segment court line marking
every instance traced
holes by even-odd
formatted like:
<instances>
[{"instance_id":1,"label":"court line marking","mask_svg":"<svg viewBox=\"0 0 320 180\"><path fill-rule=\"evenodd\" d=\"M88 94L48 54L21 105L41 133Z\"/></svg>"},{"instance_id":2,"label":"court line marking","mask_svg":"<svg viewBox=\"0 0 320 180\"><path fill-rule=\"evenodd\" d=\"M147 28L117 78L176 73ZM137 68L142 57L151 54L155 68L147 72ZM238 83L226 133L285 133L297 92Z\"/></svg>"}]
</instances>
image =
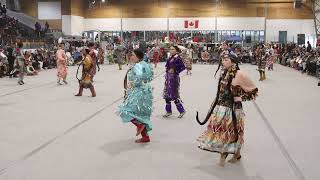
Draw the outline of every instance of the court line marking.
<instances>
[{"instance_id":1,"label":"court line marking","mask_svg":"<svg viewBox=\"0 0 320 180\"><path fill-rule=\"evenodd\" d=\"M3 97L15 94L29 90L43 87L47 86L51 84L53 84L53 82L49 82L51 83L46 83L39 85L23 89L7 93L0 95L0 98Z\"/></svg>"},{"instance_id":2,"label":"court line marking","mask_svg":"<svg viewBox=\"0 0 320 180\"><path fill-rule=\"evenodd\" d=\"M258 105L254 100L253 103L255 107L268 129L272 136L279 148L281 152L288 162L294 173L299 180L307 180L301 170L290 155L288 151L277 134L276 133L270 122L266 117Z\"/></svg>"},{"instance_id":3,"label":"court line marking","mask_svg":"<svg viewBox=\"0 0 320 180\"><path fill-rule=\"evenodd\" d=\"M89 116L83 120L77 123L63 132L63 133L52 138L44 143L38 147L34 149L20 158L10 163L5 167L1 169L0 170L0 176L2 175L9 170L9 169L14 167L21 162L25 160L26 160L39 152L43 150L50 145L60 138L61 138L64 136L65 136L74 130L92 119L96 116L103 112L106 109L117 103L123 99L123 97L121 97L111 102L113 103L104 106L99 110ZM165 73L166 72L163 72L158 75L154 77L152 81L156 79Z\"/></svg>"}]
</instances>

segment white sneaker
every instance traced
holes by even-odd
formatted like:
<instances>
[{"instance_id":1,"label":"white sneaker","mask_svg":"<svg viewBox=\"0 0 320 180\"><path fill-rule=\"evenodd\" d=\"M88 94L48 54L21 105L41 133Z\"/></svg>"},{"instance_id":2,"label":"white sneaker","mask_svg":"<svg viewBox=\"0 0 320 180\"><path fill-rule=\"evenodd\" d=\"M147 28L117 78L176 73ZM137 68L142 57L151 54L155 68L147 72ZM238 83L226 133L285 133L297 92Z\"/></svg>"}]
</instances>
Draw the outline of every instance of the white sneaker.
<instances>
[{"instance_id":1,"label":"white sneaker","mask_svg":"<svg viewBox=\"0 0 320 180\"><path fill-rule=\"evenodd\" d=\"M172 113L166 113L166 114L162 116L165 118L166 118L172 115Z\"/></svg>"},{"instance_id":2,"label":"white sneaker","mask_svg":"<svg viewBox=\"0 0 320 180\"><path fill-rule=\"evenodd\" d=\"M186 111L185 111L181 113L180 114L178 117L179 118L181 118L185 115Z\"/></svg>"}]
</instances>

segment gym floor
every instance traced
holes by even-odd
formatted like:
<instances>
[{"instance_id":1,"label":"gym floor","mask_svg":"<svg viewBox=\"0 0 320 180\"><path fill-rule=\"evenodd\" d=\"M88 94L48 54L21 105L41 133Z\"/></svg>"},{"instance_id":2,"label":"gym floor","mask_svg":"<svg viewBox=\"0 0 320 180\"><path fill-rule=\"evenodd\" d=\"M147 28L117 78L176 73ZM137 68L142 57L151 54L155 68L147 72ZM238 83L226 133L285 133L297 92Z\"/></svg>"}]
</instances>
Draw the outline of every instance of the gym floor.
<instances>
[{"instance_id":1,"label":"gym floor","mask_svg":"<svg viewBox=\"0 0 320 180\"><path fill-rule=\"evenodd\" d=\"M135 127L131 124L123 124L116 113L123 97L123 78L128 67L119 72L116 65L103 65L100 72L95 77L96 98L90 97L90 91L85 89L83 97L74 97L78 90L78 84L75 76L77 67L69 67L69 84L60 86L56 82L56 69L43 71L37 76L25 78L25 85L19 86L16 79L0 78L0 180L125 180L156 180L171 179L192 180L196 179L207 180L278 180L282 179L299 180L318 180L320 176L318 167L320 147L320 120L319 112L320 89L317 85L318 79L280 65L275 65L274 71L267 71L267 81L258 82L258 73L255 66L246 64L240 65L241 69L247 73L259 88L259 96L255 102L244 102L244 109L246 114L245 131L245 143L243 148L241 161L235 164L227 164L223 168L218 166L219 154L212 153L203 151L197 148L196 140L206 127L198 125L195 120L196 111L200 111L200 116L204 118L216 94L217 80L213 76L217 65L193 65L193 73L191 77L181 73L181 96L187 112L183 119L177 119L178 113L174 108L174 115L167 119L162 118L165 102L162 98L162 94L164 82L164 64L160 63L155 72L155 78L152 84L154 88L154 107L152 118L154 128L151 134L151 144L135 144Z\"/></svg>"}]
</instances>

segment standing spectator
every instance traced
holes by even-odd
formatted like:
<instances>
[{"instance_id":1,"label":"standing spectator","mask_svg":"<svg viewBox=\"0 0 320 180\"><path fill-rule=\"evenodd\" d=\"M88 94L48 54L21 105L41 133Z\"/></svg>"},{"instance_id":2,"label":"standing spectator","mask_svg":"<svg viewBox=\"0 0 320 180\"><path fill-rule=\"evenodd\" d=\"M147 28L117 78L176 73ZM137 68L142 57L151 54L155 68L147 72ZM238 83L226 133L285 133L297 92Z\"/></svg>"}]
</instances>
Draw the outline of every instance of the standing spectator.
<instances>
[{"instance_id":1,"label":"standing spectator","mask_svg":"<svg viewBox=\"0 0 320 180\"><path fill-rule=\"evenodd\" d=\"M46 20L45 27L45 33L48 32L50 26L49 25L47 21Z\"/></svg>"},{"instance_id":2,"label":"standing spectator","mask_svg":"<svg viewBox=\"0 0 320 180\"><path fill-rule=\"evenodd\" d=\"M8 74L9 72L10 77L12 77L11 72L13 71L14 67L15 57L13 53L13 45L9 46L7 49L8 57L9 69Z\"/></svg>"},{"instance_id":3,"label":"standing spectator","mask_svg":"<svg viewBox=\"0 0 320 180\"><path fill-rule=\"evenodd\" d=\"M0 16L2 16L2 3L0 1Z\"/></svg>"},{"instance_id":4,"label":"standing spectator","mask_svg":"<svg viewBox=\"0 0 320 180\"><path fill-rule=\"evenodd\" d=\"M36 36L39 37L40 37L41 29L41 24L38 22L36 22L35 27Z\"/></svg>"},{"instance_id":5,"label":"standing spectator","mask_svg":"<svg viewBox=\"0 0 320 180\"><path fill-rule=\"evenodd\" d=\"M6 16L7 11L6 6L7 5L3 5L1 9L1 14L5 16Z\"/></svg>"},{"instance_id":6,"label":"standing spectator","mask_svg":"<svg viewBox=\"0 0 320 180\"><path fill-rule=\"evenodd\" d=\"M311 42L307 41L307 52L310 52L312 48L310 43Z\"/></svg>"}]
</instances>

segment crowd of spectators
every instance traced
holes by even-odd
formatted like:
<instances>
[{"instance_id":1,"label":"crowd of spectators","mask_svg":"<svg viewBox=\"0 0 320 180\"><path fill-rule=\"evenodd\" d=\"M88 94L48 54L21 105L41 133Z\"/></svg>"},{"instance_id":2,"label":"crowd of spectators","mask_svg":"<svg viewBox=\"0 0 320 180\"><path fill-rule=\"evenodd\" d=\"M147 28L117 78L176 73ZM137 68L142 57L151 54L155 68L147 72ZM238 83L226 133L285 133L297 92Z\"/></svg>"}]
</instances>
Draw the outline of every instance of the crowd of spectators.
<instances>
[{"instance_id":1,"label":"crowd of spectators","mask_svg":"<svg viewBox=\"0 0 320 180\"><path fill-rule=\"evenodd\" d=\"M27 61L27 75L37 75L39 71L55 68L56 66L55 54L55 50L53 49L45 49L41 48L39 49L23 49L23 58L24 56L26 63ZM0 50L0 77L8 76L11 77L17 77L17 76L19 72L17 65L16 56L16 46L15 44L11 44L7 46L6 46L1 49Z\"/></svg>"},{"instance_id":2,"label":"crowd of spectators","mask_svg":"<svg viewBox=\"0 0 320 180\"><path fill-rule=\"evenodd\" d=\"M13 18L10 17L5 15L1 15L0 18L0 45L6 44L11 40L13 40L18 36L20 28L19 26L19 22L17 19Z\"/></svg>"}]
</instances>

